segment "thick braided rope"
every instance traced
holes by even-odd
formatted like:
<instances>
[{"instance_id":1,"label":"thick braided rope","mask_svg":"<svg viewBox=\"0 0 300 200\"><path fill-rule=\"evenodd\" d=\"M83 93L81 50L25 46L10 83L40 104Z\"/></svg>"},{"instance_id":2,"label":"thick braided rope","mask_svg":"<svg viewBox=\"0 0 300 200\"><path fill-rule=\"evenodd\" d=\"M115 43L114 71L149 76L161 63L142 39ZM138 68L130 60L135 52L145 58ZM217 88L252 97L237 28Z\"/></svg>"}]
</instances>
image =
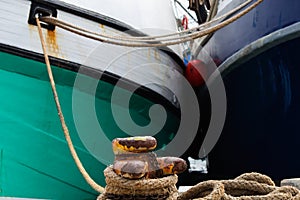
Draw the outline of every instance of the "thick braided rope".
<instances>
[{"instance_id":1,"label":"thick braided rope","mask_svg":"<svg viewBox=\"0 0 300 200\"><path fill-rule=\"evenodd\" d=\"M300 200L300 192L297 188L290 186L276 187L273 181L268 177L264 175L257 173L247 173L240 176L233 180L210 181L206 181L198 184L193 187L187 191L179 195L178 200L188 200L192 199L197 200L255 200L283 200L287 199L292 200Z\"/></svg>"},{"instance_id":2,"label":"thick braided rope","mask_svg":"<svg viewBox=\"0 0 300 200\"><path fill-rule=\"evenodd\" d=\"M125 196L121 197L123 196L109 198L107 195L103 194L102 194L96 199L99 200L107 200L120 199L124 200L123 199L129 200L133 199L131 200L141 200L150 199L148 196L148 198L144 197L132 197L128 196L124 197ZM170 195L171 196L165 197L160 196L152 197L151 198L151 200L157 200L155 199L160 200L176 200L178 196L177 192Z\"/></svg>"},{"instance_id":3,"label":"thick braided rope","mask_svg":"<svg viewBox=\"0 0 300 200\"><path fill-rule=\"evenodd\" d=\"M162 199L173 200L177 199L178 194L177 190L176 185L178 179L177 175L174 175L156 179L143 179L131 180L123 178L118 176L113 170L111 165L104 170L104 174L106 178L106 185L104 193L99 196L97 200L116 199Z\"/></svg>"},{"instance_id":4,"label":"thick braided rope","mask_svg":"<svg viewBox=\"0 0 300 200\"><path fill-rule=\"evenodd\" d=\"M112 166L108 166L104 171L104 174L106 178L105 180L106 180L107 185L108 185L120 187L131 189L129 188L143 188L146 184L148 188L153 189L157 189L162 187L174 185L177 183L178 179L177 175L162 177L164 178L154 179L143 179L131 180L123 178L119 176L113 171Z\"/></svg>"},{"instance_id":5,"label":"thick braided rope","mask_svg":"<svg viewBox=\"0 0 300 200\"><path fill-rule=\"evenodd\" d=\"M176 200L178 196L176 186L174 186L167 188L152 190L135 190L133 187L131 190L127 189L122 189L115 187L106 186L105 191L105 192L101 194L101 195L97 198L101 200L104 199L161 199Z\"/></svg>"},{"instance_id":6,"label":"thick braided rope","mask_svg":"<svg viewBox=\"0 0 300 200\"><path fill-rule=\"evenodd\" d=\"M224 197L225 189L224 191L224 186L221 182L215 181L209 180L211 181L207 181L199 183L190 189L186 192L183 193L178 196L178 200L196 199L207 200L209 199L220 200L223 195Z\"/></svg>"},{"instance_id":7,"label":"thick braided rope","mask_svg":"<svg viewBox=\"0 0 300 200\"><path fill-rule=\"evenodd\" d=\"M135 194L147 196L163 195L169 195L170 193L177 192L176 186L166 186L156 189L151 189L147 187L147 185L143 186L145 187L140 189L133 188L129 188L131 189L119 187L107 185L105 188L105 192L111 194L130 195L134 193Z\"/></svg>"},{"instance_id":8,"label":"thick braided rope","mask_svg":"<svg viewBox=\"0 0 300 200\"><path fill-rule=\"evenodd\" d=\"M247 180L251 181L249 180L255 181L259 183L263 183L267 184L271 186L275 186L275 184L270 177L257 173L253 172L251 173L246 173L239 176L234 179L237 180Z\"/></svg>"},{"instance_id":9,"label":"thick braided rope","mask_svg":"<svg viewBox=\"0 0 300 200\"><path fill-rule=\"evenodd\" d=\"M276 188L273 186L268 185L263 183L259 183L255 181L241 180L226 180L222 181L219 181L224 185L225 191L225 193L228 193L234 196L249 195L255 195L253 194L261 195L265 195L275 190Z\"/></svg>"}]
</instances>

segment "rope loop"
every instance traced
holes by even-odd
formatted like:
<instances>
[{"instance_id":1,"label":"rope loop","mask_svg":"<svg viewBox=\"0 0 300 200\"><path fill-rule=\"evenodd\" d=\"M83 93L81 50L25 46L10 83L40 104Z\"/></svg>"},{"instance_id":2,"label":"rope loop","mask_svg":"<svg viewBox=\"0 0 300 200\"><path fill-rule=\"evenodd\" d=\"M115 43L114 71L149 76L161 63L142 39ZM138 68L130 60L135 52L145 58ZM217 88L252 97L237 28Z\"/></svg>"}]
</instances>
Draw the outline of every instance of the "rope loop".
<instances>
[{"instance_id":1,"label":"rope loop","mask_svg":"<svg viewBox=\"0 0 300 200\"><path fill-rule=\"evenodd\" d=\"M225 192L224 187L224 186L221 182L215 181L210 180L210 181L203 182L199 183L190 189L189 188L188 192L185 192L179 195L178 200L183 200L194 199L208 200L210 199L219 200L223 197Z\"/></svg>"},{"instance_id":2,"label":"rope loop","mask_svg":"<svg viewBox=\"0 0 300 200\"><path fill-rule=\"evenodd\" d=\"M190 199L199 200L300 200L300 192L296 187L288 186L276 187L273 181L267 176L257 173L246 173L232 180L206 181L198 184L194 186L187 191L179 195L178 200L192 200Z\"/></svg>"},{"instance_id":3,"label":"rope loop","mask_svg":"<svg viewBox=\"0 0 300 200\"><path fill-rule=\"evenodd\" d=\"M154 179L142 179L132 180L123 178L119 176L112 170L112 166L109 166L104 170L104 174L106 178L105 180L107 185L108 185L125 188L125 189L129 189L133 188L138 189L145 186L146 184L149 189L159 189L166 186L174 185L176 184L178 180L178 176L177 175L162 177L164 178Z\"/></svg>"},{"instance_id":4,"label":"rope loop","mask_svg":"<svg viewBox=\"0 0 300 200\"><path fill-rule=\"evenodd\" d=\"M269 177L265 175L263 175L259 173L251 172L253 173L245 173L241 175L234 179L237 180L244 180L255 181L259 183L264 183L271 186L275 186L275 184L270 177Z\"/></svg>"},{"instance_id":5,"label":"rope loop","mask_svg":"<svg viewBox=\"0 0 300 200\"><path fill-rule=\"evenodd\" d=\"M177 179L178 181L177 175L172 175L160 178L147 179L145 178L134 180L127 179L117 175L113 170L111 165L104 170L104 174L106 178L106 184L105 191L98 198L98 200L119 199L123 199L130 200L128 199L137 200L145 200L143 199L160 200L162 199L167 200L177 200L178 192L176 187Z\"/></svg>"}]
</instances>

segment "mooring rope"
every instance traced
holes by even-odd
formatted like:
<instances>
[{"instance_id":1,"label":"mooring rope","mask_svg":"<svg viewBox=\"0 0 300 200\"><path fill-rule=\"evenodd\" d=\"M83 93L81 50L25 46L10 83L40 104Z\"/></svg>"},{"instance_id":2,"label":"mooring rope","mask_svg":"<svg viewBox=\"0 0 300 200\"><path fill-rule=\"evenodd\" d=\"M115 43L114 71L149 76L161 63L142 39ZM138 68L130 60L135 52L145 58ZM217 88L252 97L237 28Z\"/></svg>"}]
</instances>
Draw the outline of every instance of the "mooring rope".
<instances>
[{"instance_id":1,"label":"mooring rope","mask_svg":"<svg viewBox=\"0 0 300 200\"><path fill-rule=\"evenodd\" d=\"M50 16L41 17L40 20L46 23L52 24L58 26L59 24L63 26L67 26L71 28L101 37L110 39L114 39L124 41L145 42L160 42L165 41L176 40L185 38L190 37L191 33L195 31L199 31L199 30L227 17L240 10L246 6L254 0L247 0L247 1L241 4L235 8L226 13L207 22L195 27L185 30L182 31L169 34L153 36L134 36L113 36L90 31L80 27L74 25L69 23ZM169 38L172 36L177 36L177 38L173 37L174 38ZM159 39L158 41L158 38L167 38L165 39Z\"/></svg>"},{"instance_id":2,"label":"mooring rope","mask_svg":"<svg viewBox=\"0 0 300 200\"><path fill-rule=\"evenodd\" d=\"M57 92L53 75L50 64L49 58L46 50L45 43L44 39L43 38L42 30L39 18L37 17L36 19L38 30L39 35L44 55L46 66L47 66L47 70L49 77L54 98L59 117L64 134L72 156L79 170L89 185L95 190L101 193L105 192L104 191L104 188L96 183L89 175L82 164L77 154L71 139L69 131L65 121L63 113L61 108L60 103Z\"/></svg>"},{"instance_id":3,"label":"mooring rope","mask_svg":"<svg viewBox=\"0 0 300 200\"><path fill-rule=\"evenodd\" d=\"M197 200L300 200L300 192L296 187L288 186L276 187L272 179L265 175L257 173L246 173L232 180L211 180L202 182L194 186L187 191L180 194L177 200L188 200L192 199Z\"/></svg>"},{"instance_id":4,"label":"mooring rope","mask_svg":"<svg viewBox=\"0 0 300 200\"><path fill-rule=\"evenodd\" d=\"M88 30L63 21L52 17L41 17L41 21L54 25L69 31L88 38L102 42L121 46L134 47L157 47L168 46L177 44L193 40L216 31L224 27L238 19L249 12L264 0L258 0L239 13L215 25L205 28L202 30L197 30L202 28L211 24L211 22L207 22L202 27L201 25L197 28L194 29L199 31L189 33L188 31L185 35L181 32L165 35L147 38L137 37L129 36L131 37L110 36L94 32ZM162 38L172 36L178 34L182 34L177 37L172 38L168 38L157 40L157 38ZM241 5L241 8L251 2L253 0L250 0ZM227 14L220 16L223 17L228 16L228 12ZM236 11L236 9L233 10Z\"/></svg>"},{"instance_id":5,"label":"mooring rope","mask_svg":"<svg viewBox=\"0 0 300 200\"><path fill-rule=\"evenodd\" d=\"M146 179L148 178L134 180L132 179L127 179L120 176L115 173L112 166L108 166L104 171L105 178L106 184L105 192L100 195L96 200L111 200L115 199L128 200L136 200L140 199L147 200L176 200L178 196L176 185L178 179L177 175L173 175L167 176L160 178L152 178Z\"/></svg>"}]
</instances>

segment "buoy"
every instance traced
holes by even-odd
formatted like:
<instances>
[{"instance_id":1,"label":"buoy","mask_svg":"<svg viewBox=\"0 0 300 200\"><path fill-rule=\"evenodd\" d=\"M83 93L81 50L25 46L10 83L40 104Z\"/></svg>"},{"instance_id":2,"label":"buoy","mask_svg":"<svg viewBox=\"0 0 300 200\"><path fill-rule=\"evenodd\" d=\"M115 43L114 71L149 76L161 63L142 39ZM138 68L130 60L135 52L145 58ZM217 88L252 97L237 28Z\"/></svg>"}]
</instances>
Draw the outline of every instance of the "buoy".
<instances>
[{"instance_id":1,"label":"buoy","mask_svg":"<svg viewBox=\"0 0 300 200\"><path fill-rule=\"evenodd\" d=\"M207 76L208 75L207 68L204 62L200 60L196 59L188 62L185 72L185 76L186 78L193 87L198 87L204 84L205 83L205 79Z\"/></svg>"},{"instance_id":2,"label":"buoy","mask_svg":"<svg viewBox=\"0 0 300 200\"><path fill-rule=\"evenodd\" d=\"M188 19L186 15L184 15L182 20L181 25L183 26L184 30L187 30L188 28Z\"/></svg>"}]
</instances>

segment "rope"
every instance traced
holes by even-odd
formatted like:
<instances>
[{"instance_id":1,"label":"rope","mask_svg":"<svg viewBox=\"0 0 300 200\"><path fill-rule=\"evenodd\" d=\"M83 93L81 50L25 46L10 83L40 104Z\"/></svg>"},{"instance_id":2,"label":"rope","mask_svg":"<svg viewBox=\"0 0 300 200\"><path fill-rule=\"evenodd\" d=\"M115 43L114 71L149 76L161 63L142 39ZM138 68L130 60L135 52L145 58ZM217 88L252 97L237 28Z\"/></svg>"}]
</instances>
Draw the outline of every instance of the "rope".
<instances>
[{"instance_id":1,"label":"rope","mask_svg":"<svg viewBox=\"0 0 300 200\"><path fill-rule=\"evenodd\" d=\"M249 12L264 0L257 0L257 1L239 13L215 25L209 27L202 30L197 30L202 28L211 24L213 22L208 22L201 26L195 28L196 32L192 32L185 35L180 36L172 38L168 38L159 40L155 40L153 39L167 37L174 35L185 33L184 31L177 33L166 35L151 37L130 37L110 36L103 34L96 33L73 25L69 23L57 19L52 17L42 17L41 21L54 25L69 31L85 37L105 43L123 46L132 47L159 47L173 45L189 41L198 38L216 31L228 25ZM240 8L239 9L251 2L253 0L249 0L237 8ZM218 20L228 15L228 13L218 18ZM233 11L239 10L238 9L234 9Z\"/></svg>"},{"instance_id":2,"label":"rope","mask_svg":"<svg viewBox=\"0 0 300 200\"><path fill-rule=\"evenodd\" d=\"M179 195L178 200L188 200L192 199L197 200L300 200L300 192L296 187L288 186L276 187L273 181L268 177L264 175L257 173L247 173L238 177L233 180L223 180L219 181L213 180L202 182L194 186L187 191Z\"/></svg>"},{"instance_id":3,"label":"rope","mask_svg":"<svg viewBox=\"0 0 300 200\"><path fill-rule=\"evenodd\" d=\"M173 175L164 177L163 178L147 179L146 178L134 180L123 178L120 176L118 176L113 170L111 165L104 170L104 174L106 178L106 183L105 192L100 195L97 200L118 199L124 199L128 200L130 199L134 200L143 199L143 200L147 199L156 200L154 199L160 200L164 199L165 200L173 200L177 199L178 195L178 190L177 192L176 184L178 179L177 175Z\"/></svg>"},{"instance_id":4,"label":"rope","mask_svg":"<svg viewBox=\"0 0 300 200\"><path fill-rule=\"evenodd\" d=\"M180 200L300 200L300 192L296 187L288 186L276 187L273 181L267 176L257 173L246 173L232 180L210 180L198 183L187 191L178 195L175 185L177 181L177 175L156 179L149 179L129 180L116 175L112 169L111 165L104 170L107 185L105 189L105 192L100 195L97 200L120 199L136 200L143 199L151 199Z\"/></svg>"},{"instance_id":5,"label":"rope","mask_svg":"<svg viewBox=\"0 0 300 200\"><path fill-rule=\"evenodd\" d=\"M181 39L187 37L191 37L188 35L184 35L182 34L189 33L199 30L204 27L208 26L220 20L225 18L243 8L251 2L254 0L247 0L247 1L235 8L219 17L213 19L196 27L186 30L174 33L164 35L152 36L140 36L136 37L130 36L113 36L105 34L102 34L95 32L90 31L71 24L58 19L53 17L47 16L43 17L40 19L41 21L55 25L61 24L63 26L67 26L71 28L91 34L93 34L104 38L115 39L125 41L146 42L154 42L153 40L155 39L155 42L168 41L170 40ZM175 36L177 35L181 35L180 37L176 38L169 38L171 36ZM159 38L167 38L167 39L156 40Z\"/></svg>"},{"instance_id":6,"label":"rope","mask_svg":"<svg viewBox=\"0 0 300 200\"><path fill-rule=\"evenodd\" d=\"M89 175L82 164L77 154L72 142L63 114L60 104L54 80L53 75L51 68L50 63L46 49L45 44L42 33L42 29L40 23L40 19L36 18L37 25L38 27L38 31L43 51L46 65L47 66L47 70L49 77L53 94L61 124L64 134L72 156L79 170L89 185L95 190L101 193L105 192L104 191L104 188L97 184Z\"/></svg>"}]
</instances>

